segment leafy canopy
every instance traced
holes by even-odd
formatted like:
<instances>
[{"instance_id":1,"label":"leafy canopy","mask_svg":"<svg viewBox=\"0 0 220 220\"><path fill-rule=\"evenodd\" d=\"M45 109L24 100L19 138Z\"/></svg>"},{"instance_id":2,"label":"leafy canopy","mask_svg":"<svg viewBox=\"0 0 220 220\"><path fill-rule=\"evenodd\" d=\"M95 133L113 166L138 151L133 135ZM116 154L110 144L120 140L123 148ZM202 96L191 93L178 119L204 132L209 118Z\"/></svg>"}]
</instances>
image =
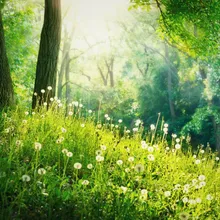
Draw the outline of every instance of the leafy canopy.
<instances>
[{"instance_id":1,"label":"leafy canopy","mask_svg":"<svg viewBox=\"0 0 220 220\"><path fill-rule=\"evenodd\" d=\"M130 8L153 9L156 7L160 12L161 15L159 21L161 34L171 43L180 49L194 57L198 57L203 58L212 57L218 54L218 46L220 42L220 37L219 33L220 29L220 7L219 0L151 0L130 0L131 4Z\"/></svg>"}]
</instances>

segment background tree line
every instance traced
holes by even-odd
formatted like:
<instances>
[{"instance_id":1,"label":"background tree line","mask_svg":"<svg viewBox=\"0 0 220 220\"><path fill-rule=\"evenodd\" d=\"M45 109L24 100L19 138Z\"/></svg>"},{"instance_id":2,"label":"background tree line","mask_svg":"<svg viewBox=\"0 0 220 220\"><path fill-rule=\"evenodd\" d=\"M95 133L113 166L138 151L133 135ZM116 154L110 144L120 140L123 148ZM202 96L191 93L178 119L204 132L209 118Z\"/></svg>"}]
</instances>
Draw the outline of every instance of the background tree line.
<instances>
[{"instance_id":1,"label":"background tree line","mask_svg":"<svg viewBox=\"0 0 220 220\"><path fill-rule=\"evenodd\" d=\"M190 2L160 0L150 1L131 0L131 11L122 18L117 20L117 34L111 34L103 41L93 41L86 35L77 35L77 22L73 19L68 20L68 11L61 12L61 2L57 0L49 0L26 3L1 0L0 23L0 104L1 108L17 103L26 101L27 106L30 106L30 101L26 99L36 92L40 96L39 103L46 99L46 93L41 93L41 90L51 86L50 97L57 96L66 100L67 105L74 100L80 100L89 109L98 110L100 103L103 114L108 113L114 119L123 118L125 126L131 126L131 122L139 118L143 121L145 126L155 123L159 111L170 125L170 131L174 133L181 131L184 135L191 134L194 147L200 143L205 145L209 144L220 152L220 85L219 58L219 4L217 0L209 2L196 0ZM84 48L78 48L74 42L78 38L84 42ZM32 108L36 107L37 102L36 95L32 96ZM112 24L107 22L106 25L111 33Z\"/></svg>"}]
</instances>

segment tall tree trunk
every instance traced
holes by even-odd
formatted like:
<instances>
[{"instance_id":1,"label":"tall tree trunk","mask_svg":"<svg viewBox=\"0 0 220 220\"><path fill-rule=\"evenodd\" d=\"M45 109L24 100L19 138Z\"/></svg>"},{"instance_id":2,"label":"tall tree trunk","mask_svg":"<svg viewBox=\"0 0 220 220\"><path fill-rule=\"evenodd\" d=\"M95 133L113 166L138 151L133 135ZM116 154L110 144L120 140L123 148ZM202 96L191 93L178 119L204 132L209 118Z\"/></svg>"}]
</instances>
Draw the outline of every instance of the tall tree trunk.
<instances>
[{"instance_id":1,"label":"tall tree trunk","mask_svg":"<svg viewBox=\"0 0 220 220\"><path fill-rule=\"evenodd\" d=\"M5 41L3 25L1 9L0 7L0 109L4 107L9 106L13 103L13 96L14 98L12 81L10 74L10 70L7 56L6 52Z\"/></svg>"},{"instance_id":2,"label":"tall tree trunk","mask_svg":"<svg viewBox=\"0 0 220 220\"><path fill-rule=\"evenodd\" d=\"M63 49L61 65L60 70L58 73L58 98L62 98L62 94L63 82L66 66L67 65L71 65L67 63L67 60L71 58L66 57L69 56L69 53L71 49L71 42L74 34L75 28L75 26L73 26L71 33L68 33L67 29L65 26L64 33L64 38Z\"/></svg>"},{"instance_id":3,"label":"tall tree trunk","mask_svg":"<svg viewBox=\"0 0 220 220\"><path fill-rule=\"evenodd\" d=\"M61 4L60 0L45 0L45 7L44 22L41 34L40 46L39 51L36 72L36 76L34 90L39 96L39 103L37 103L37 97L33 94L32 108L35 108L37 104L42 105L43 100L49 102L49 98L55 96L56 84L57 71L57 67L61 37ZM52 91L48 91L45 93L41 93L41 90L44 89L46 90L48 86L52 86Z\"/></svg>"},{"instance_id":4,"label":"tall tree trunk","mask_svg":"<svg viewBox=\"0 0 220 220\"><path fill-rule=\"evenodd\" d=\"M70 91L71 93L70 84L70 79L69 75L70 71L70 60L69 51L66 56L66 60L67 58L66 63L65 73L66 83L66 106L68 106L68 104L70 101Z\"/></svg>"},{"instance_id":5,"label":"tall tree trunk","mask_svg":"<svg viewBox=\"0 0 220 220\"><path fill-rule=\"evenodd\" d=\"M175 111L174 102L173 104L172 89L172 70L169 64L170 63L169 55L169 51L167 46L165 43L165 56L166 58L169 62L167 62L168 67L167 76L167 85L168 93L168 97L170 112L172 120L174 120L176 116Z\"/></svg>"}]
</instances>

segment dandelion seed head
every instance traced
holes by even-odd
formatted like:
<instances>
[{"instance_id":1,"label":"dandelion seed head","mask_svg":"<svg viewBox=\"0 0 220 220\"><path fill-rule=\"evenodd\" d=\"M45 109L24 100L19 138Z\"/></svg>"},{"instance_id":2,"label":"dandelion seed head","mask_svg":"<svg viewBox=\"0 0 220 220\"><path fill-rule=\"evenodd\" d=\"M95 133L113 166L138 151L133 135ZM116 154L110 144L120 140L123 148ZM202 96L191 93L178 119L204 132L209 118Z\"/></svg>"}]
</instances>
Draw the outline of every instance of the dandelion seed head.
<instances>
[{"instance_id":1,"label":"dandelion seed head","mask_svg":"<svg viewBox=\"0 0 220 220\"><path fill-rule=\"evenodd\" d=\"M25 175L22 176L22 181L25 182L29 182L31 180L30 176L25 174Z\"/></svg>"},{"instance_id":2,"label":"dandelion seed head","mask_svg":"<svg viewBox=\"0 0 220 220\"><path fill-rule=\"evenodd\" d=\"M77 169L81 169L82 168L82 164L78 162L74 164L74 168Z\"/></svg>"},{"instance_id":3,"label":"dandelion seed head","mask_svg":"<svg viewBox=\"0 0 220 220\"><path fill-rule=\"evenodd\" d=\"M39 142L35 142L34 144L35 150L40 151L42 147L42 146Z\"/></svg>"},{"instance_id":4,"label":"dandelion seed head","mask_svg":"<svg viewBox=\"0 0 220 220\"><path fill-rule=\"evenodd\" d=\"M92 164L88 164L87 167L88 169L92 169L93 167L93 165Z\"/></svg>"},{"instance_id":5,"label":"dandelion seed head","mask_svg":"<svg viewBox=\"0 0 220 220\"><path fill-rule=\"evenodd\" d=\"M39 168L38 170L38 174L41 175L42 175L46 174L46 170L43 168Z\"/></svg>"}]
</instances>

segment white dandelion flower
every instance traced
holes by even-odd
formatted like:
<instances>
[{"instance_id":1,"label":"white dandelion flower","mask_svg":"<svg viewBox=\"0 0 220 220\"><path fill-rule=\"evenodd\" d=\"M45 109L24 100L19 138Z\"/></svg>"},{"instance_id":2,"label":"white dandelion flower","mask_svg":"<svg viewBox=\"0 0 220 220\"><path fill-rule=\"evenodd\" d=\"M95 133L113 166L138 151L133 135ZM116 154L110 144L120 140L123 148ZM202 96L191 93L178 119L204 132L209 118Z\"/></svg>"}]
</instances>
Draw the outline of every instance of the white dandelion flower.
<instances>
[{"instance_id":1,"label":"white dandelion flower","mask_svg":"<svg viewBox=\"0 0 220 220\"><path fill-rule=\"evenodd\" d=\"M89 185L89 181L87 180L83 180L82 183L82 185Z\"/></svg>"},{"instance_id":2,"label":"white dandelion flower","mask_svg":"<svg viewBox=\"0 0 220 220\"><path fill-rule=\"evenodd\" d=\"M39 168L38 170L38 174L41 175L42 175L46 174L46 170L43 168Z\"/></svg>"},{"instance_id":3,"label":"white dandelion flower","mask_svg":"<svg viewBox=\"0 0 220 220\"><path fill-rule=\"evenodd\" d=\"M25 175L22 176L22 181L25 182L29 182L31 180L30 176L25 174Z\"/></svg>"},{"instance_id":4,"label":"white dandelion flower","mask_svg":"<svg viewBox=\"0 0 220 220\"><path fill-rule=\"evenodd\" d=\"M122 165L123 163L123 161L122 160L118 160L116 163L119 165Z\"/></svg>"},{"instance_id":5,"label":"white dandelion flower","mask_svg":"<svg viewBox=\"0 0 220 220\"><path fill-rule=\"evenodd\" d=\"M149 161L154 161L155 159L154 155L150 154L147 156L147 157Z\"/></svg>"},{"instance_id":6,"label":"white dandelion flower","mask_svg":"<svg viewBox=\"0 0 220 220\"><path fill-rule=\"evenodd\" d=\"M77 169L81 169L82 168L82 164L77 162L77 163L74 164L74 168Z\"/></svg>"},{"instance_id":7,"label":"white dandelion flower","mask_svg":"<svg viewBox=\"0 0 220 220\"><path fill-rule=\"evenodd\" d=\"M72 158L73 154L72 152L68 152L67 151L66 156L70 158L71 156Z\"/></svg>"},{"instance_id":8,"label":"white dandelion flower","mask_svg":"<svg viewBox=\"0 0 220 220\"><path fill-rule=\"evenodd\" d=\"M42 146L39 142L35 142L34 144L35 150L36 150L40 151L42 147Z\"/></svg>"},{"instance_id":9,"label":"white dandelion flower","mask_svg":"<svg viewBox=\"0 0 220 220\"><path fill-rule=\"evenodd\" d=\"M165 191L164 194L165 197L170 197L171 196L171 192L169 191Z\"/></svg>"},{"instance_id":10,"label":"white dandelion flower","mask_svg":"<svg viewBox=\"0 0 220 220\"><path fill-rule=\"evenodd\" d=\"M88 164L87 167L88 169L92 169L93 167L93 165L92 164Z\"/></svg>"}]
</instances>

